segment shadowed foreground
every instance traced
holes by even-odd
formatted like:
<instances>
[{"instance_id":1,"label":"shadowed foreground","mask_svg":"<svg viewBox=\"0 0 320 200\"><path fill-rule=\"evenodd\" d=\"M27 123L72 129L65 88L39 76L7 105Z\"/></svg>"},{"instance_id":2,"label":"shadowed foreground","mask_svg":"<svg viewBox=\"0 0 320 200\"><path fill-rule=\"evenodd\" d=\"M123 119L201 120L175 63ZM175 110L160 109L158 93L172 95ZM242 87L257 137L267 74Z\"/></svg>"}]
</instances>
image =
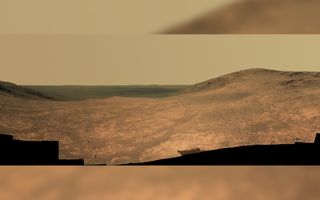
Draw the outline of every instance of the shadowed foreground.
<instances>
[{"instance_id":1,"label":"shadowed foreground","mask_svg":"<svg viewBox=\"0 0 320 200\"><path fill-rule=\"evenodd\" d=\"M72 160L59 160L59 141L28 141L14 140L12 135L8 135L0 134L0 165L84 165L84 161L82 159Z\"/></svg>"},{"instance_id":2,"label":"shadowed foreground","mask_svg":"<svg viewBox=\"0 0 320 200\"><path fill-rule=\"evenodd\" d=\"M130 165L320 165L320 135L318 133L314 143L300 143L291 144L269 145L259 145L245 146L230 148L221 149L196 153L190 153L174 158L165 159L154 161L142 163L132 164Z\"/></svg>"}]
</instances>

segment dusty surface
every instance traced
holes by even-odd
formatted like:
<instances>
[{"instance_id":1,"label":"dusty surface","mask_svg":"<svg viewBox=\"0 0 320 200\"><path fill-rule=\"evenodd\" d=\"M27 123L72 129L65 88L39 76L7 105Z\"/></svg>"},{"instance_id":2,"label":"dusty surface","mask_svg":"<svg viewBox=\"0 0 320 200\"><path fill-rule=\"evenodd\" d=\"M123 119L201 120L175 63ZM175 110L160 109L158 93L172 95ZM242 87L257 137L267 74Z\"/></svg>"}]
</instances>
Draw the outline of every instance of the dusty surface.
<instances>
[{"instance_id":1,"label":"dusty surface","mask_svg":"<svg viewBox=\"0 0 320 200\"><path fill-rule=\"evenodd\" d=\"M7 96L0 96L0 132L13 134L19 139L37 140L41 139L60 140L61 144L60 158L85 158L86 163L100 163L117 164L131 162L141 162L176 156L180 155L176 150L186 150L198 147L202 150L209 150L218 148L252 144L264 144L293 143L297 141L313 142L316 132L320 132L320 73L304 72L284 72L259 69L251 69L230 74L197 84L190 88L183 94L176 96L160 99L114 97L103 100L92 100L68 102L58 102L47 100L29 100Z\"/></svg>"},{"instance_id":2,"label":"dusty surface","mask_svg":"<svg viewBox=\"0 0 320 200\"><path fill-rule=\"evenodd\" d=\"M0 193L1 199L10 200L30 199L34 200L67 199L77 199L81 200L94 199L103 199L126 200L128 199L147 200L153 199L158 200L170 199L179 200L194 200L198 199L209 200L213 199L218 200L299 200L303 199L314 200L319 200L320 169L313 167L225 167L197 167L193 168L179 167L174 168L158 167L151 167L139 168L133 167L83 168L45 168L41 167L25 168L14 168L2 168L0 171Z\"/></svg>"},{"instance_id":3,"label":"dusty surface","mask_svg":"<svg viewBox=\"0 0 320 200\"><path fill-rule=\"evenodd\" d=\"M320 23L319 19L320 15L319 11L320 7L320 1L316 0L239 0L228 5L221 10L210 12L193 20L174 27L164 32L166 33L177 34L209 34L214 33L247 34L267 34L271 33L276 34L302 34L306 33L313 34L320 33Z\"/></svg>"}]
</instances>

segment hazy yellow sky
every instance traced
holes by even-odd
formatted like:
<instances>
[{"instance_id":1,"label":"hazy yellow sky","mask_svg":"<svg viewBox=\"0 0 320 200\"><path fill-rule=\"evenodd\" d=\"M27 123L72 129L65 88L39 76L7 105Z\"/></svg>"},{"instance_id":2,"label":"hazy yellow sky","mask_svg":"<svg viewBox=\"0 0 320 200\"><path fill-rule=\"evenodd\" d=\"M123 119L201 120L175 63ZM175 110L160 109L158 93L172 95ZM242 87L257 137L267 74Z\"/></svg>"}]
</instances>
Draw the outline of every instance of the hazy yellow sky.
<instances>
[{"instance_id":1,"label":"hazy yellow sky","mask_svg":"<svg viewBox=\"0 0 320 200\"><path fill-rule=\"evenodd\" d=\"M149 33L162 31L170 26L182 21L185 21L204 12L217 8L222 5L232 1L240 1L238 0L26 0L0 0L0 33L51 33L84 34L88 33L109 34Z\"/></svg>"},{"instance_id":2,"label":"hazy yellow sky","mask_svg":"<svg viewBox=\"0 0 320 200\"><path fill-rule=\"evenodd\" d=\"M273 69L288 70L320 71L320 61L319 57L320 47L320 36L316 35L223 35L211 36L207 35L201 36L162 36L158 35L140 36L131 36L49 35L1 35L0 40L0 79L21 84L103 84L192 84L227 73L247 68L260 67Z\"/></svg>"}]
</instances>

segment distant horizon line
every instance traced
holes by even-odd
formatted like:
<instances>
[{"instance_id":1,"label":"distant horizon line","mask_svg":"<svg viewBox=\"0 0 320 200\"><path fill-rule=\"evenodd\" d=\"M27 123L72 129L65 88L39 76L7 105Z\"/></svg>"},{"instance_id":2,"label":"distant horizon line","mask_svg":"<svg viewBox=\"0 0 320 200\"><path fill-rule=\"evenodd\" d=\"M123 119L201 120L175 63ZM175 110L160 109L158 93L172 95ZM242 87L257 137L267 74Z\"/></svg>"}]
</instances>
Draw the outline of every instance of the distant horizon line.
<instances>
[{"instance_id":1,"label":"distant horizon line","mask_svg":"<svg viewBox=\"0 0 320 200\"><path fill-rule=\"evenodd\" d=\"M22 86L57 86L55 87L64 86L81 86L85 87L86 86L112 86L187 86L194 85L205 81L202 80L203 81L197 81L193 83L187 83L167 84L157 84L153 83L145 84L50 84L46 83L42 84L27 84L15 82L14 81L2 80L0 78L0 81L7 82ZM265 67L249 67L244 69L236 70L231 72L218 75L211 78L207 78L204 80L207 81L211 79L220 77L225 75L243 71L258 70L274 71L281 72L306 72L317 73L320 71L310 70L285 70L273 69Z\"/></svg>"}]
</instances>

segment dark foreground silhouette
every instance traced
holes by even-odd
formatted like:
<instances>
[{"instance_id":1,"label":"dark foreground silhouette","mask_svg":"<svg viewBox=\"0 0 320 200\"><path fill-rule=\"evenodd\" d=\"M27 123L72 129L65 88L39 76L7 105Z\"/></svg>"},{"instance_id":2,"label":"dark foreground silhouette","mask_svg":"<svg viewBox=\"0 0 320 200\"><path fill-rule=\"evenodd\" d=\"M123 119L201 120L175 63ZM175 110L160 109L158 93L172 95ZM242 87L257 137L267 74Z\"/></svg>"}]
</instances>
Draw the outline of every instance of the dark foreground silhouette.
<instances>
[{"instance_id":1,"label":"dark foreground silhouette","mask_svg":"<svg viewBox=\"0 0 320 200\"><path fill-rule=\"evenodd\" d=\"M190 154L186 154L179 157L160 160L142 163L128 164L129 165L320 165L320 133L316 134L315 143L302 143L274 145L259 145L245 146L230 148L221 149L209 151L205 151L198 153Z\"/></svg>"},{"instance_id":2,"label":"dark foreground silhouette","mask_svg":"<svg viewBox=\"0 0 320 200\"><path fill-rule=\"evenodd\" d=\"M12 135L8 135L0 134L0 165L84 165L84 159L68 160L59 160L59 141L28 141L14 140Z\"/></svg>"}]
</instances>

